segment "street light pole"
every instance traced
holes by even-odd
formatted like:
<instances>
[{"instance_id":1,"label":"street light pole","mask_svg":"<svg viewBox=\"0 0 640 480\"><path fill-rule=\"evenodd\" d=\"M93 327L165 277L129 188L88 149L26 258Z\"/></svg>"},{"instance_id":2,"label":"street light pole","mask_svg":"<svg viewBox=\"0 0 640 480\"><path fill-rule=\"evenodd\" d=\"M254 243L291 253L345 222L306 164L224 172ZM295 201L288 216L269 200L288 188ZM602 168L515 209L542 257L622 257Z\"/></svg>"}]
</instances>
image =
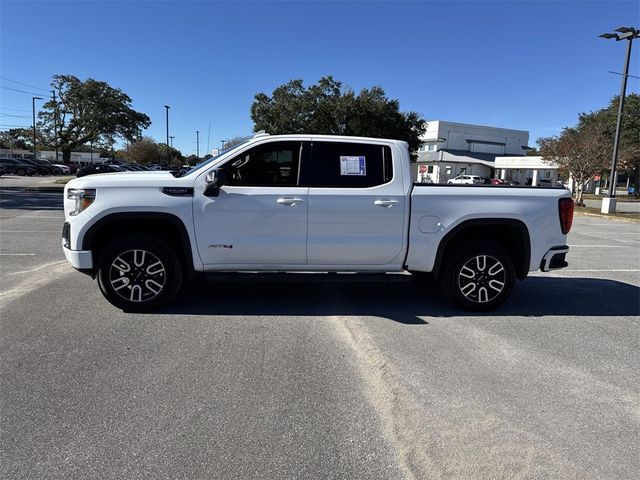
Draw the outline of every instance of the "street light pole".
<instances>
[{"instance_id":1,"label":"street light pole","mask_svg":"<svg viewBox=\"0 0 640 480\"><path fill-rule=\"evenodd\" d=\"M42 100L42 97L32 97L32 102L33 124L33 155L34 161L36 158L37 151L36 142L36 130L35 109L35 101L38 100Z\"/></svg>"},{"instance_id":2,"label":"street light pole","mask_svg":"<svg viewBox=\"0 0 640 480\"><path fill-rule=\"evenodd\" d=\"M171 136L169 137L170 139L170 147L173 148L173 140L175 137L176 136Z\"/></svg>"},{"instance_id":3,"label":"street light pole","mask_svg":"<svg viewBox=\"0 0 640 480\"><path fill-rule=\"evenodd\" d=\"M169 147L169 112L170 106L166 105L163 106L166 110L166 143L167 147ZM169 149L170 148L167 148L167 163L169 163L170 154Z\"/></svg>"},{"instance_id":4,"label":"street light pole","mask_svg":"<svg viewBox=\"0 0 640 480\"><path fill-rule=\"evenodd\" d=\"M55 153L56 163L58 163L58 152L59 148L58 145L58 108L56 100L56 94L55 90L52 90L53 101L55 105L54 110L54 135L55 149Z\"/></svg>"},{"instance_id":5,"label":"street light pole","mask_svg":"<svg viewBox=\"0 0 640 480\"><path fill-rule=\"evenodd\" d=\"M619 33L605 33L600 35L601 38L610 39L614 39L617 41L624 40L628 41L625 60L624 71L622 78L618 112L612 157L608 196L604 198L602 203L601 212L607 214L616 212L616 205L617 201L615 192L617 180L616 175L620 135L621 134L624 108L629 65L633 39L640 37L640 31L630 27L620 27L614 31Z\"/></svg>"},{"instance_id":6,"label":"street light pole","mask_svg":"<svg viewBox=\"0 0 640 480\"><path fill-rule=\"evenodd\" d=\"M197 151L196 155L198 160L199 160L199 132L197 129L196 133L197 137L196 145Z\"/></svg>"}]
</instances>

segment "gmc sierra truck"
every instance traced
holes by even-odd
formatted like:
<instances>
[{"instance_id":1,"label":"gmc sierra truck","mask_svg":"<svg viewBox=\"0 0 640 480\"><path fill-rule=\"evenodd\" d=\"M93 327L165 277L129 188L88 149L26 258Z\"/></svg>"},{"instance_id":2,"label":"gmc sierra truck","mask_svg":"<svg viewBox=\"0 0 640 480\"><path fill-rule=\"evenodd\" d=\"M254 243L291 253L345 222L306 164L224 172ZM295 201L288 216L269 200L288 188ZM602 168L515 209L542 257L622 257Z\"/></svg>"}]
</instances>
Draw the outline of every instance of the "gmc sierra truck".
<instances>
[{"instance_id":1,"label":"gmc sierra truck","mask_svg":"<svg viewBox=\"0 0 640 480\"><path fill-rule=\"evenodd\" d=\"M470 311L492 310L507 300L516 280L525 280L529 271L566 268L566 237L573 220L573 202L567 189L484 185L413 184L408 146L403 141L339 136L261 134L181 174L164 171L113 173L86 176L69 181L64 190L65 221L61 240L66 258L75 268L96 278L103 295L115 306L128 311L149 311L170 302L195 272L281 271L332 272L428 272L439 282L445 295L455 304Z\"/></svg>"}]
</instances>

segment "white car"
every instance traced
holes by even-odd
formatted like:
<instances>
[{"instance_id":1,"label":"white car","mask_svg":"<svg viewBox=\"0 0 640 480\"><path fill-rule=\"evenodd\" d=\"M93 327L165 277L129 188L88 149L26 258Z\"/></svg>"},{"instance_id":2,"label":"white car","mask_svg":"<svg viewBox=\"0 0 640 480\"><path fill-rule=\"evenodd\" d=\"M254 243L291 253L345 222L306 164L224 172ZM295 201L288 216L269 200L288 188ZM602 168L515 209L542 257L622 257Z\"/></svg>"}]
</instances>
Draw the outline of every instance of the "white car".
<instances>
[{"instance_id":1,"label":"white car","mask_svg":"<svg viewBox=\"0 0 640 480\"><path fill-rule=\"evenodd\" d=\"M530 271L566 268L567 240L573 217L573 202L569 192L563 189L497 188L487 185L446 185L413 183L410 155L406 141L342 136L261 134L183 173L165 171L94 174L72 180L65 185L62 245L66 259L77 269L98 279L99 288L110 303L127 311L146 311L166 305L197 272L403 272L431 272L451 302L467 310L485 311L496 308L507 299L517 279L524 280Z\"/></svg>"},{"instance_id":2,"label":"white car","mask_svg":"<svg viewBox=\"0 0 640 480\"><path fill-rule=\"evenodd\" d=\"M70 169L67 165L54 163L53 161L42 159L46 162L49 163L52 167L52 171L54 175L63 174L70 174Z\"/></svg>"},{"instance_id":3,"label":"white car","mask_svg":"<svg viewBox=\"0 0 640 480\"><path fill-rule=\"evenodd\" d=\"M448 184L479 184L483 183L483 178L479 176L475 175L459 175L447 181Z\"/></svg>"}]
</instances>

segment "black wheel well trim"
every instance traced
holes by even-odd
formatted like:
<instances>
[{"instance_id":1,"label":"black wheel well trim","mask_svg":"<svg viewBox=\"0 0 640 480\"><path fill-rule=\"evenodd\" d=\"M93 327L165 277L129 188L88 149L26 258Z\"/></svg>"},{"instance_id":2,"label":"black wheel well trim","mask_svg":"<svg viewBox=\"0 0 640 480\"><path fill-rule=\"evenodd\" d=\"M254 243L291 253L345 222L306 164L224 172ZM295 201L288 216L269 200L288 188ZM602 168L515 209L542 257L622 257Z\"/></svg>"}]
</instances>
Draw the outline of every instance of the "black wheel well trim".
<instances>
[{"instance_id":1,"label":"black wheel well trim","mask_svg":"<svg viewBox=\"0 0 640 480\"><path fill-rule=\"evenodd\" d=\"M122 221L141 220L150 220L167 221L173 224L178 230L184 253L184 260L187 271L185 273L187 277L193 273L194 269L192 248L188 232L184 223L180 218L173 214L161 212L118 212L109 214L95 222L84 234L79 250L91 250L91 247L95 240L94 238L97 232L101 231L103 228L111 223ZM97 270L97 265L94 264L93 270Z\"/></svg>"},{"instance_id":2,"label":"black wheel well trim","mask_svg":"<svg viewBox=\"0 0 640 480\"><path fill-rule=\"evenodd\" d=\"M442 267L444 254L446 248L455 238L466 230L476 227L499 226L514 227L518 230L523 241L522 250L522 258L519 265L515 265L516 273L516 277L520 280L524 280L528 274L531 258L531 244L529 231L525 223L517 219L493 218L483 218L481 219L471 219L464 221L457 225L443 237L438 246L436 257L432 271L435 277L437 278Z\"/></svg>"}]
</instances>

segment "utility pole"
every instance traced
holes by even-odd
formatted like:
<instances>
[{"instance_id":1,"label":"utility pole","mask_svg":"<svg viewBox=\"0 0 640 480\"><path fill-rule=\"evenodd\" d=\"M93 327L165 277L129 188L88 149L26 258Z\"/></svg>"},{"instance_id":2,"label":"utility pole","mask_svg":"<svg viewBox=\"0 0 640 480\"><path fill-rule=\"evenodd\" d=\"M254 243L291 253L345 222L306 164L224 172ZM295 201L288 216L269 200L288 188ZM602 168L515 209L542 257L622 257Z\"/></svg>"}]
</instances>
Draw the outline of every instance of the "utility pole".
<instances>
[{"instance_id":1,"label":"utility pole","mask_svg":"<svg viewBox=\"0 0 640 480\"><path fill-rule=\"evenodd\" d=\"M173 140L175 137L176 136L171 136L169 137L170 139L170 147L173 148Z\"/></svg>"},{"instance_id":2,"label":"utility pole","mask_svg":"<svg viewBox=\"0 0 640 480\"><path fill-rule=\"evenodd\" d=\"M616 212L616 205L617 201L615 192L617 181L617 163L620 135L622 127L625 100L629 66L633 38L640 38L640 31L634 28L628 27L620 27L614 30L616 33L606 33L599 35L601 38L610 39L615 39L616 41L627 40L627 47L619 101L619 105L612 157L612 161L609 185L608 197L603 198L601 212L607 214Z\"/></svg>"},{"instance_id":3,"label":"utility pole","mask_svg":"<svg viewBox=\"0 0 640 480\"><path fill-rule=\"evenodd\" d=\"M56 100L56 94L55 90L52 90L53 99L54 105L55 103L54 116L54 133L55 153L56 163L58 163L58 108Z\"/></svg>"},{"instance_id":4,"label":"utility pole","mask_svg":"<svg viewBox=\"0 0 640 480\"><path fill-rule=\"evenodd\" d=\"M168 164L170 160L169 141L169 112L170 106L166 105L163 106L166 110L166 135L167 155L167 162Z\"/></svg>"},{"instance_id":5,"label":"utility pole","mask_svg":"<svg viewBox=\"0 0 640 480\"><path fill-rule=\"evenodd\" d=\"M196 133L197 137L196 146L197 151L196 156L199 161L199 132L197 129Z\"/></svg>"},{"instance_id":6,"label":"utility pole","mask_svg":"<svg viewBox=\"0 0 640 480\"><path fill-rule=\"evenodd\" d=\"M33 158L35 161L37 153L36 138L36 130L35 109L35 100L42 100L42 97L32 97L32 101L33 123Z\"/></svg>"}]
</instances>

